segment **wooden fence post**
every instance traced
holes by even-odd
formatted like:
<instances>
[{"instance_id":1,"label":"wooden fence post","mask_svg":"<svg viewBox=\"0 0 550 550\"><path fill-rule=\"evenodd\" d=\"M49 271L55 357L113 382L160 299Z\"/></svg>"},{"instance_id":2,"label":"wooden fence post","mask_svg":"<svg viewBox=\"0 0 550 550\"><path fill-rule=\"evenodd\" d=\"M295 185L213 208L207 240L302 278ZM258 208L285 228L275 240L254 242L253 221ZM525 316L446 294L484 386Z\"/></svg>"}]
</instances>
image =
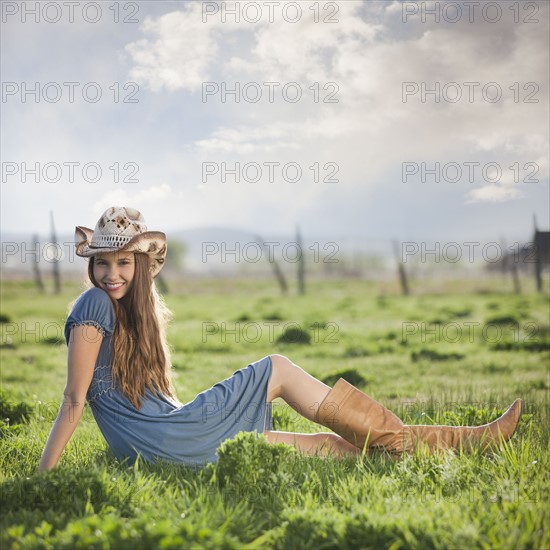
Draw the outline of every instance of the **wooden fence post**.
<instances>
[{"instance_id":1,"label":"wooden fence post","mask_svg":"<svg viewBox=\"0 0 550 550\"><path fill-rule=\"evenodd\" d=\"M392 242L393 246L394 256L398 265L398 271L399 279L403 295L409 295L409 288L407 276L406 271L399 253L400 245L398 241L394 239Z\"/></svg>"},{"instance_id":2,"label":"wooden fence post","mask_svg":"<svg viewBox=\"0 0 550 550\"><path fill-rule=\"evenodd\" d=\"M255 240L263 249L267 248L268 254L268 260L271 265L274 272L275 277L279 284L282 293L285 294L287 293L288 287L285 277L277 261L269 253L269 247L266 247L265 241L259 236L255 236Z\"/></svg>"},{"instance_id":3,"label":"wooden fence post","mask_svg":"<svg viewBox=\"0 0 550 550\"><path fill-rule=\"evenodd\" d=\"M501 245L503 252L502 266L502 270L505 276L507 271L510 271L512 277L514 289L514 294L521 294L521 289L519 277L518 268L515 256L507 253L507 244L505 238L501 236Z\"/></svg>"},{"instance_id":4,"label":"wooden fence post","mask_svg":"<svg viewBox=\"0 0 550 550\"><path fill-rule=\"evenodd\" d=\"M39 265L39 255L36 251L40 246L38 235L34 234L32 238L34 249L34 255L33 270L35 283L40 293L44 293L45 289L41 276Z\"/></svg>"}]
</instances>

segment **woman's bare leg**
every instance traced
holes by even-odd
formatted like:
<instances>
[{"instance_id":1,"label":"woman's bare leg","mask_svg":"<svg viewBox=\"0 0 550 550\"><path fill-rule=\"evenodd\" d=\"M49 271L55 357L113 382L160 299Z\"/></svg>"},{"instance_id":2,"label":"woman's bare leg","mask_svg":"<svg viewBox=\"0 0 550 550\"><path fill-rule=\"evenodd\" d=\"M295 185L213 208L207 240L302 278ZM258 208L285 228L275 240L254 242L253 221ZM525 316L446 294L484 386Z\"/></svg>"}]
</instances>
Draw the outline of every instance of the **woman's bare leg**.
<instances>
[{"instance_id":1,"label":"woman's bare leg","mask_svg":"<svg viewBox=\"0 0 550 550\"><path fill-rule=\"evenodd\" d=\"M270 402L279 396L301 415L310 420L315 421L319 406L331 389L329 386L313 377L285 356L275 354L270 356L272 361L272 374L268 386L268 395L266 399ZM335 433L327 432L308 434L290 432L266 431L264 433L270 443L286 443L292 445L305 454L322 456L329 453L336 457L351 456L357 456L362 451Z\"/></svg>"},{"instance_id":2,"label":"woman's bare leg","mask_svg":"<svg viewBox=\"0 0 550 550\"><path fill-rule=\"evenodd\" d=\"M313 377L285 356L274 354L271 355L272 365L272 374L268 386L267 400L270 402L275 398L280 397L301 415L310 420L315 421L318 410L321 403L332 388Z\"/></svg>"},{"instance_id":3,"label":"woman's bare leg","mask_svg":"<svg viewBox=\"0 0 550 550\"><path fill-rule=\"evenodd\" d=\"M276 431L265 431L264 433L269 443L285 443L293 446L299 451L305 454L312 456L318 455L324 458L328 455L338 458L349 456L357 456L361 454L361 450L336 434L327 432L310 434Z\"/></svg>"}]
</instances>

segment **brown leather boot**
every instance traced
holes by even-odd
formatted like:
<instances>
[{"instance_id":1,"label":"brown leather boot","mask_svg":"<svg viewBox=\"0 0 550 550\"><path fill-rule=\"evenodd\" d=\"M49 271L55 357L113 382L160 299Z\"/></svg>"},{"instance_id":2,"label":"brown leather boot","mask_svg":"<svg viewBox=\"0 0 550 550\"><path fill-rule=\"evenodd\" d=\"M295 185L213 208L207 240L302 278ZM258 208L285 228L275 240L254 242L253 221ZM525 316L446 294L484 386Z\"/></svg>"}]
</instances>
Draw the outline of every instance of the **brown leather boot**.
<instances>
[{"instance_id":1,"label":"brown leather boot","mask_svg":"<svg viewBox=\"0 0 550 550\"><path fill-rule=\"evenodd\" d=\"M405 425L398 417L382 405L344 380L340 378L321 404L317 414L317 422L331 429L348 441L360 448L383 448L391 452L413 452L417 446L428 448L430 452L447 449L463 449L469 451L481 444L483 450L508 440L516 430L522 411L522 400L516 399L510 408L498 419L488 424L476 427L460 426Z\"/></svg>"}]
</instances>

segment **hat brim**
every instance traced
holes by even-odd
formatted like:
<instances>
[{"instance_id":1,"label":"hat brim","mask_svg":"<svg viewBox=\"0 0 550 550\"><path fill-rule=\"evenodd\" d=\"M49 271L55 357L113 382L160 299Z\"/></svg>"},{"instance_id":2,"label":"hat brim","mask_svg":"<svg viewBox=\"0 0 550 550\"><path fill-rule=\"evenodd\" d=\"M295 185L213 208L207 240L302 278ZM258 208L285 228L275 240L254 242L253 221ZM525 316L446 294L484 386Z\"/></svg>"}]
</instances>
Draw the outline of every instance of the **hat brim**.
<instances>
[{"instance_id":1,"label":"hat brim","mask_svg":"<svg viewBox=\"0 0 550 550\"><path fill-rule=\"evenodd\" d=\"M164 265L167 249L166 236L163 232L151 231L145 232L135 236L127 243L121 247L110 248L104 247L92 247L91 243L94 231L83 226L76 226L75 231L75 246L77 255L83 257L92 257L98 254L123 251L147 254L151 261L150 265L152 276L156 277Z\"/></svg>"}]
</instances>

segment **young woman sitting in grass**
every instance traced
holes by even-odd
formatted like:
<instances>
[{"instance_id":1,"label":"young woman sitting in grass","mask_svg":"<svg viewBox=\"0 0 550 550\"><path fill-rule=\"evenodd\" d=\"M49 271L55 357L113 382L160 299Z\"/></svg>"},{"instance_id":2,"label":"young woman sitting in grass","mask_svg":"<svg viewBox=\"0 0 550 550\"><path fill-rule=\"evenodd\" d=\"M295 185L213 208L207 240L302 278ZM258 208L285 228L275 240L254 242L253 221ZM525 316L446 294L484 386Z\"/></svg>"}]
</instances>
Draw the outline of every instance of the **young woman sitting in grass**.
<instances>
[{"instance_id":1,"label":"young woman sitting in grass","mask_svg":"<svg viewBox=\"0 0 550 550\"><path fill-rule=\"evenodd\" d=\"M89 258L88 275L93 285L77 299L65 323L65 336L68 346L68 377L62 405L40 460L39 470L47 470L55 466L81 418L86 398L102 433L115 456L133 462L139 454L146 462L161 459L198 466L217 461L216 450L222 442L243 430L264 433L270 443L289 443L305 454L359 455L364 449L382 449L393 453L412 452L419 446L430 450L489 448L509 439L517 428L523 404L518 398L501 417L489 424L473 427L406 425L392 412L341 378L332 389L282 355L274 354L258 360L197 395L195 399L185 404L178 402L171 378L171 365L165 330L170 313L157 293L154 279L163 266L166 253L165 233L147 230L142 215L133 208L111 207L102 216L93 230L78 225L75 236L77 255ZM335 433L300 434L272 430L271 401L279 396L306 418L329 428Z\"/></svg>"}]
</instances>

